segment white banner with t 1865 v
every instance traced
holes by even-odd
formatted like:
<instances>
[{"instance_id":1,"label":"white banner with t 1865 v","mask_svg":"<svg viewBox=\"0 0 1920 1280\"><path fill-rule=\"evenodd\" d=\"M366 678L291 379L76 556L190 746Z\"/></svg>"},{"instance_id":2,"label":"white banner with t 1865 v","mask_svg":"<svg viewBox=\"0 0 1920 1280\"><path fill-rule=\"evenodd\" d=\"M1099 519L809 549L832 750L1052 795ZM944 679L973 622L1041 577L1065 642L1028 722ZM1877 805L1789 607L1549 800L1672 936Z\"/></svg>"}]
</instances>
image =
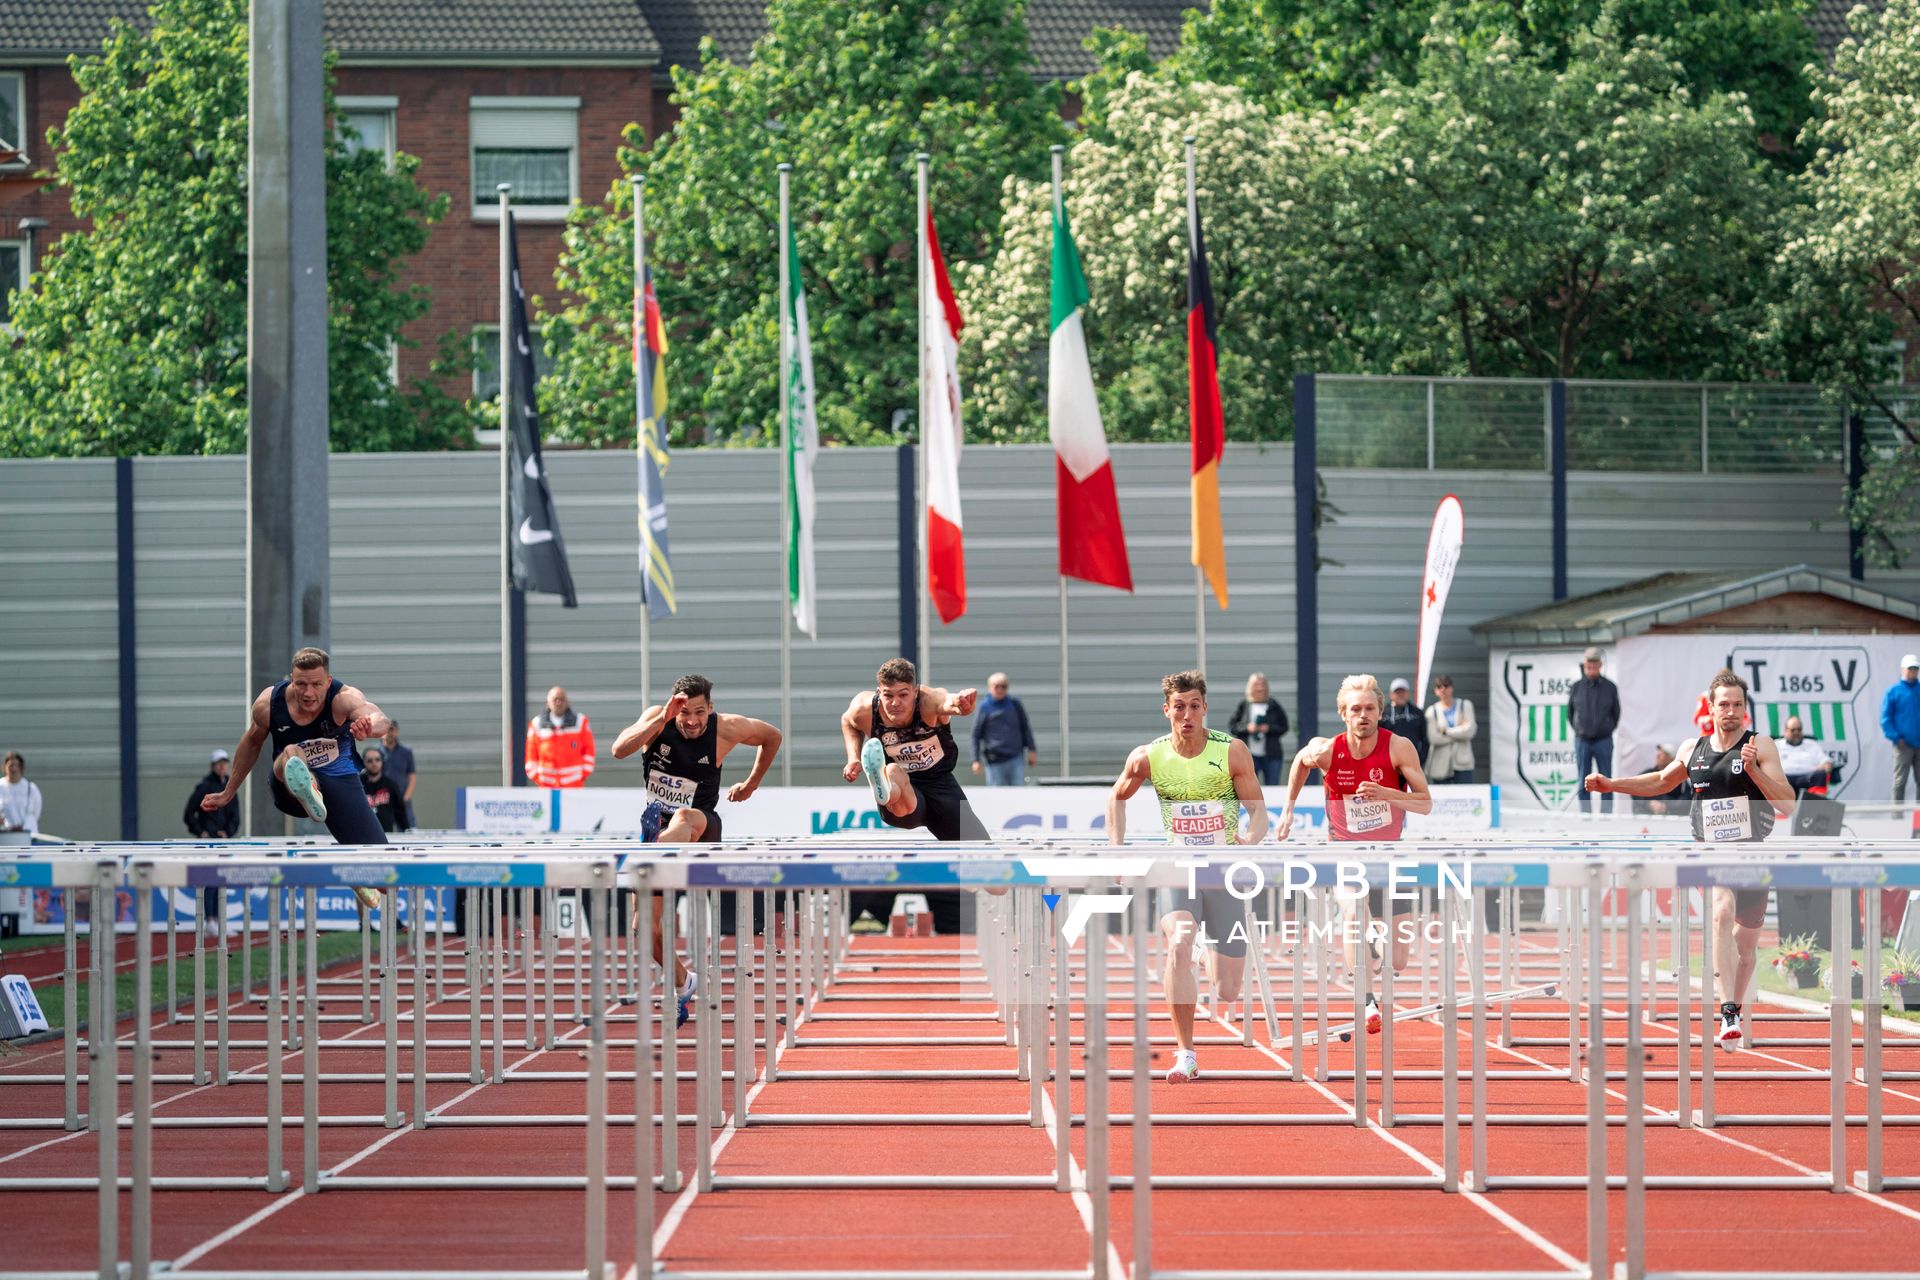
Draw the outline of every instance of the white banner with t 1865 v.
<instances>
[{"instance_id":1,"label":"white banner with t 1865 v","mask_svg":"<svg viewBox=\"0 0 1920 1280\"><path fill-rule=\"evenodd\" d=\"M619 834L639 831L648 793L638 788L533 789L468 787L459 791L459 827L467 831L492 834ZM753 838L834 835L887 830L865 786L762 788L741 805L721 800L717 810L725 837ZM1102 787L968 787L968 802L992 836L1031 839L1050 835L1088 837L1105 833L1108 790ZM1499 826L1499 788L1482 785L1436 787L1434 813L1409 816L1406 833L1488 831ZM1129 835L1155 837L1163 830L1157 802L1150 788L1144 788L1127 803L1126 818ZM1325 828L1325 801L1321 788L1304 788L1295 815L1295 834ZM1283 787L1264 788L1271 818L1277 822L1287 793Z\"/></svg>"}]
</instances>

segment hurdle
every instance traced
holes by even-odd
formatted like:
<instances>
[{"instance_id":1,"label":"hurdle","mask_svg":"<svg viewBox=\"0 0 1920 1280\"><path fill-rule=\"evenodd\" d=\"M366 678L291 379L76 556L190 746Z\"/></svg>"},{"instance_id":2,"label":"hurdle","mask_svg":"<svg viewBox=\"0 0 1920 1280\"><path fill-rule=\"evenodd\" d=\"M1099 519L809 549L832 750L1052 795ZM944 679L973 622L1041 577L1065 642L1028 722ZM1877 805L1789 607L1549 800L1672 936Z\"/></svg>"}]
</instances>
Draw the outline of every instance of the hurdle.
<instances>
[{"instance_id":1,"label":"hurdle","mask_svg":"<svg viewBox=\"0 0 1920 1280\"><path fill-rule=\"evenodd\" d=\"M656 1172L651 1141L636 1141L633 1172L617 1175L607 1165L609 1055L611 1012L623 989L646 1001L652 923L648 910L638 912L632 944L622 951L610 923L611 894L629 887L644 895L655 890L687 902L688 963L701 975L698 1018L691 1037L697 1101L687 1123L696 1150L692 1190L700 1194L749 1194L762 1189L894 1186L970 1188L984 1185L1085 1193L1093 1212L1087 1268L1059 1275L1110 1277L1111 1197L1116 1190L1132 1195L1134 1277L1151 1276L1153 1191L1201 1188L1288 1189L1358 1185L1414 1192L1489 1194L1538 1186L1579 1191L1586 1197L1588 1237L1583 1265L1569 1270L1493 1273L1501 1278L1595 1276L1610 1272L1605 1205L1609 1189L1627 1193L1626 1244L1628 1275L1645 1274L1645 1197L1670 1191L1748 1187L1832 1192L1854 1186L1867 1191L1912 1189L1920 1180L1884 1167L1883 1128L1888 1121L1879 1089L1884 1069L1879 1011L1870 1001L1863 1025L1864 1054L1855 1072L1850 1002L1843 991L1830 1000L1827 1072L1798 1071L1787 1078L1827 1084L1830 1168L1806 1177L1746 1178L1723 1174L1684 1176L1648 1172L1645 1129L1661 1120L1646 1107L1645 1083L1661 1077L1646 1065L1647 1030L1660 1027L1648 1005L1660 988L1647 980L1648 894L1737 885L1763 868L1778 887L1823 888L1833 894L1836 917L1862 875L1920 884L1920 859L1908 845L1808 844L1785 858L1768 849L1705 851L1645 840L1570 851L1483 847L1464 860L1440 845L1366 850L1360 855L1369 866L1393 861L1429 877L1440 862L1464 862L1467 893L1435 893L1441 940L1422 964L1422 995L1430 972L1440 992L1434 1013L1440 1022L1443 1147L1434 1171L1387 1183L1366 1174L1359 1183L1337 1181L1338 1175L1176 1175L1152 1170L1152 1130L1156 1125L1186 1123L1183 1117L1153 1113L1151 1062L1153 985L1148 969L1158 932L1151 929L1146 889L1184 884L1184 872L1144 857L1142 870L1121 877L1101 862L1113 852L1098 846L1059 846L1042 856L1025 848L909 848L710 846L660 857L628 858L621 871L612 857L585 851L547 851L536 857L511 857L480 846L375 858L349 853L326 858L256 855L217 859L192 856L0 858L13 882L110 896L123 886L136 890L136 1005L142 1012L131 1035L131 1154L123 1177L115 1142L99 1142L100 1178L68 1180L96 1189L101 1202L101 1274L119 1274L118 1204L120 1193L131 1195L131 1275L152 1276L152 1193L178 1184L154 1174L155 1085L165 1077L151 1065L156 1031L186 1021L147 1016L157 969L152 942L165 934L165 919L156 922L152 889L172 886L236 888L268 876L278 891L269 895L264 944L268 956L265 1071L274 1071L282 1046L298 1054L297 1078L302 1081L300 1190L311 1195L333 1189L506 1190L526 1187L578 1191L588 1198L583 1242L588 1266L581 1272L520 1274L600 1275L609 1261L606 1230L607 1191L657 1186L665 1189L675 1162ZM385 896L380 913L397 915L402 898L418 920L428 891L472 887L476 878L485 883L485 921L463 956L472 981L465 1014L475 1055L489 1038L498 1064L505 1023L502 987L517 969L523 974L519 1011L530 1032L535 1015L535 978L550 988L558 966L535 962L558 951L550 934L516 938L511 930L537 900L551 908L550 890L581 891L591 925L572 974L583 990L582 1021L559 1038L570 1046L581 1042L589 1055L586 1073L483 1071L481 1076L510 1089L516 1080L582 1077L588 1085L584 1127L588 1159L585 1174L546 1179L445 1176L381 1178L337 1174L320 1166L318 1139L327 1074L319 1069L327 1044L319 1032L321 978L316 962L320 923L315 897L321 889L374 882ZM840 999L835 986L853 973L858 955L843 927L844 893L871 878L877 863L891 866L900 886L938 888L1008 887L1005 896L983 899L978 948L956 947L959 960L980 965L991 1013L970 1016L1003 1023L1003 1035L983 1038L1007 1048L1010 1066L997 1078L1020 1082L1029 1104L1017 1122L1042 1128L1051 1120L1056 1164L1048 1174L976 1175L938 1183L915 1175L877 1175L869 1182L801 1174L740 1176L715 1167L715 1125L747 1126L783 1122L756 1115L748 1105L753 1087L780 1078L820 1078L776 1065L780 1054L805 1045L822 1000ZM1585 972L1580 1009L1591 1051L1575 1082L1556 1069L1551 1078L1582 1088L1586 1153L1585 1172L1557 1177L1511 1174L1488 1166L1487 1128L1497 1122L1500 1075L1488 1066L1489 1055L1502 1049L1496 1001L1508 976L1524 976L1515 950L1502 955L1489 940L1480 897L1485 888L1517 883L1579 898L1590 925L1581 929L1577 970ZM428 1127L435 1119L426 1104L427 1018L423 1016L430 974L419 938L413 938L414 965L403 970L396 932L384 929L379 948L376 1038L354 1046L381 1055L384 1071L367 1074L386 1085L380 1124ZM1317 947L1296 946L1285 982L1266 972L1264 944L1257 950L1235 1042L1244 1044L1260 1018L1267 1026L1255 1047L1276 1065L1275 1079L1302 1080L1307 1049L1326 1055L1328 1036L1304 1043L1308 999L1329 1012L1331 934L1321 933ZM1225 1122L1275 1125L1333 1123L1360 1127L1411 1120L1390 1110L1391 1032L1383 1029L1379 1072L1370 1067L1367 1037L1355 1037L1352 1102L1306 1118L1282 1114L1222 1117ZM654 1017L643 1008L634 1020L636 1107L632 1122L646 1134L659 1123L663 1148L682 1127L666 1098L681 1072L675 1037L662 1019L661 1071L652 1071ZM1070 947L1039 899L1042 891L1095 892L1131 890L1125 938L1112 935L1106 915L1093 915L1081 945ZM119 1052L126 1046L108 1024L88 1045L89 1105L83 1114L63 1089L61 1109L96 1126L119 1112ZM268 1089L267 1174L206 1188L288 1190L293 1177L282 1165L280 1089ZM89 936L86 976L98 1009L112 1009L113 935ZM1673 1114L1724 1125L1738 1119L1708 1105L1696 1112L1686 1091L1696 1077L1688 1062L1691 1034L1674 1039L1680 1103ZM763 965L756 960L750 913L755 893L771 893L766 901L787 926L787 945L776 952L770 932ZM1620 1020L1605 979L1610 960L1626 990L1625 1060L1619 1073L1606 1065L1607 1023ZM1695 1000L1712 1007L1712 960L1696 995L1689 973L1690 929L1689 942L1675 950L1671 982L1692 1020ZM399 1072L400 980L403 972L412 983L411 1073ZM1114 1169L1109 1128L1118 1122L1133 1127L1131 1171ZM721 894L733 894L732 991L725 983L727 939L717 924ZM1849 1168L1844 1131L1855 1122L1866 1127L1867 1158L1860 1169ZM1082 1066L1073 1071L1075 966L1082 975L1085 1006L1080 1014ZM1867 972L1877 982L1879 922L1876 899L1870 896ZM635 1195L637 1240L654 1240L652 1197ZM1087 1135L1085 1166L1076 1175L1066 1141L1077 1118ZM1131 1022L1130 1063L1122 1069L1108 1055L1124 1043L1109 1025ZM1606 1141L1609 1127L1624 1127L1625 1165L1613 1168ZM1343 995L1361 1017L1368 979L1363 967ZM1285 1015L1293 1031L1293 1052L1276 1039L1284 990L1293 994ZM1115 1114L1110 1093L1114 1080L1131 1083L1127 1112ZM1846 1106L1850 1088L1866 1089L1866 1113L1856 1122ZM1611 893L1622 898L1618 922L1609 928L1599 909ZM1076 1076L1085 1082L1085 1108L1076 1119L1069 1087ZM662 917L662 944L673 943L678 913L667 910ZM1263 868L1279 869L1278 850L1248 851ZM636 1263L661 1276L649 1245L637 1249ZM412 1083L412 1106L403 1112L396 1086ZM1376 1121L1369 1083L1377 1077L1383 1106ZM1161 1277L1223 1277L1226 1273L1162 1271ZM817 1115L813 1123L856 1123L846 1115ZM1232 1272L1297 1280L1306 1273ZM1741 1077L1723 1072L1717 1077L1723 1090ZM1116 954L1124 980L1109 985ZM664 1085L657 1113L652 1092L656 1078ZM766 878L777 872L778 893L767 889ZM1458 1052L1461 1033L1469 1036L1468 1054ZM1310 854L1305 860L1330 869L1332 864ZM288 1278L324 1274L290 1269ZM861 1081L858 1073L824 1078ZM1714 1079L1703 1061L1701 1081ZM294 963L281 968L291 947ZM788 1010L783 1030L777 1010ZM1316 991L1304 989L1311 972Z\"/></svg>"}]
</instances>

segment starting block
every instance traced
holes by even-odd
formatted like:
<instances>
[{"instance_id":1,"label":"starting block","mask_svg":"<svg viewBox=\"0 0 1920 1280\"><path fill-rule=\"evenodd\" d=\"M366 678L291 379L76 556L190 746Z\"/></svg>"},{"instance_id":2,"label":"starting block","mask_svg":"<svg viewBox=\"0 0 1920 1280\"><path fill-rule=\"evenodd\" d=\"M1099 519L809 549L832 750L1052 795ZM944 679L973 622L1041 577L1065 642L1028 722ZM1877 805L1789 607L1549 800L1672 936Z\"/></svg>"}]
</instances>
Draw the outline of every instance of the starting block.
<instances>
[{"instance_id":1,"label":"starting block","mask_svg":"<svg viewBox=\"0 0 1920 1280\"><path fill-rule=\"evenodd\" d=\"M935 937L930 908L925 895L920 893L903 893L895 895L888 931L890 937Z\"/></svg>"}]
</instances>

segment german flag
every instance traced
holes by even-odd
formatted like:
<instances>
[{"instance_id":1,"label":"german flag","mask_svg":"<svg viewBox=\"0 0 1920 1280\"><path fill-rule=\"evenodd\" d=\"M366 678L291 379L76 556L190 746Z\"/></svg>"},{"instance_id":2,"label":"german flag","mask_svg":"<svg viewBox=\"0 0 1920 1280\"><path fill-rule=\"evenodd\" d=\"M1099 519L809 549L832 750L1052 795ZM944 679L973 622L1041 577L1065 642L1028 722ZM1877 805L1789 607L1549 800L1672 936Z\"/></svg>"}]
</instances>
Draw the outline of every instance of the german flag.
<instances>
[{"instance_id":1,"label":"german flag","mask_svg":"<svg viewBox=\"0 0 1920 1280\"><path fill-rule=\"evenodd\" d=\"M1224 418L1217 371L1217 335L1214 303L1199 216L1196 209L1189 249L1188 274L1188 317L1190 412L1192 447L1191 504L1191 563L1203 570L1222 610L1228 607L1228 589L1219 495L1219 471L1224 449Z\"/></svg>"}]
</instances>

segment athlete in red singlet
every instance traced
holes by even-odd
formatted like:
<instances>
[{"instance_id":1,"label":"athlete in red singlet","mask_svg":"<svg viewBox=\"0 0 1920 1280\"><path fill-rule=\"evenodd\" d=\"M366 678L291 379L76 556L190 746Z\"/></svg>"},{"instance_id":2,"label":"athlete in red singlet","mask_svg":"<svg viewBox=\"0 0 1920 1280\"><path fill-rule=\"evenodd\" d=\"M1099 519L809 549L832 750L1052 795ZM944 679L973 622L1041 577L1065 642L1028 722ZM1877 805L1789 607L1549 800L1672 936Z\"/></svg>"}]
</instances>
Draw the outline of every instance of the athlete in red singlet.
<instances>
[{"instance_id":1,"label":"athlete in red singlet","mask_svg":"<svg viewBox=\"0 0 1920 1280\"><path fill-rule=\"evenodd\" d=\"M1406 812L1429 813L1433 803L1413 742L1379 727L1383 701L1377 682L1371 675L1348 676L1336 694L1336 707L1348 731L1333 738L1314 738L1295 756L1289 780L1289 792L1275 838L1283 841L1289 836L1298 797L1308 776L1317 768L1323 773L1329 836L1333 841L1395 841L1401 837ZM1396 973L1404 969L1409 959L1411 935L1406 902L1393 902L1387 952ZM1369 920L1383 920L1389 908L1385 886L1375 886L1367 894ZM1381 1020L1377 1002L1370 992L1367 1007L1367 1030L1377 1032ZM1349 944L1349 964L1357 970L1360 962L1360 939Z\"/></svg>"}]
</instances>

